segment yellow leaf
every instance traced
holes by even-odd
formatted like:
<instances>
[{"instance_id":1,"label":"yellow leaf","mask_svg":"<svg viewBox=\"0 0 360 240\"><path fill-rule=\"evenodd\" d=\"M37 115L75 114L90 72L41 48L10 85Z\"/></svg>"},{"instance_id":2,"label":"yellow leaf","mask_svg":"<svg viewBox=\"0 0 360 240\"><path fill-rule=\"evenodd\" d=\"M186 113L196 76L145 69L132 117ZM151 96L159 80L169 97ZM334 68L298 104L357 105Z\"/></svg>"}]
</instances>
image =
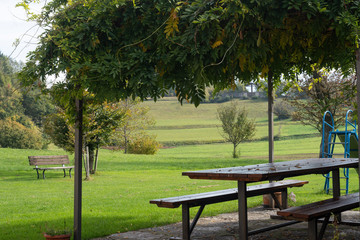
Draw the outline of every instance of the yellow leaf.
<instances>
[{"instance_id":1,"label":"yellow leaf","mask_svg":"<svg viewBox=\"0 0 360 240\"><path fill-rule=\"evenodd\" d=\"M269 72L269 68L266 64L265 66L263 66L262 70L262 74L265 74Z\"/></svg>"},{"instance_id":2,"label":"yellow leaf","mask_svg":"<svg viewBox=\"0 0 360 240\"><path fill-rule=\"evenodd\" d=\"M308 89L311 90L313 86L313 83L310 83Z\"/></svg>"},{"instance_id":3,"label":"yellow leaf","mask_svg":"<svg viewBox=\"0 0 360 240\"><path fill-rule=\"evenodd\" d=\"M141 44L140 42L139 47L143 50L141 51L146 52L147 50L147 49L142 42Z\"/></svg>"},{"instance_id":4,"label":"yellow leaf","mask_svg":"<svg viewBox=\"0 0 360 240\"><path fill-rule=\"evenodd\" d=\"M166 38L168 38L172 36L174 36L175 32L179 32L178 26L179 22L179 19L175 10L176 9L172 9L170 15L169 19L166 22L166 24L164 32L166 34Z\"/></svg>"},{"instance_id":5,"label":"yellow leaf","mask_svg":"<svg viewBox=\"0 0 360 240\"><path fill-rule=\"evenodd\" d=\"M265 78L266 74L269 72L269 68L266 64L265 66L263 66L260 77Z\"/></svg>"},{"instance_id":6,"label":"yellow leaf","mask_svg":"<svg viewBox=\"0 0 360 240\"><path fill-rule=\"evenodd\" d=\"M234 90L236 89L236 85L235 80L236 79L232 78L231 85L231 89Z\"/></svg>"},{"instance_id":7,"label":"yellow leaf","mask_svg":"<svg viewBox=\"0 0 360 240\"><path fill-rule=\"evenodd\" d=\"M223 44L224 43L220 40L217 41L210 46L213 48L213 49Z\"/></svg>"},{"instance_id":8,"label":"yellow leaf","mask_svg":"<svg viewBox=\"0 0 360 240\"><path fill-rule=\"evenodd\" d=\"M257 42L257 47L260 47L261 43L261 25L259 28L259 32Z\"/></svg>"},{"instance_id":9,"label":"yellow leaf","mask_svg":"<svg viewBox=\"0 0 360 240\"><path fill-rule=\"evenodd\" d=\"M245 67L246 60L246 56L245 56L241 54L239 60L239 65L241 69L241 71L244 71Z\"/></svg>"}]
</instances>

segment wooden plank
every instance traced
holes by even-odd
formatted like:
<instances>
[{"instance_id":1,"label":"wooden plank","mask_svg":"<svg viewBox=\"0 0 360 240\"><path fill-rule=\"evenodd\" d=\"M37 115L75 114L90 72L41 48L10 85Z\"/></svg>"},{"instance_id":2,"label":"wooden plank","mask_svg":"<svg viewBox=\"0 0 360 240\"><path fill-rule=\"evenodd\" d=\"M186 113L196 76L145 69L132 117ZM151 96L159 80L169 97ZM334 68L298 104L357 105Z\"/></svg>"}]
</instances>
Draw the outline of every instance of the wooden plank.
<instances>
[{"instance_id":1,"label":"wooden plank","mask_svg":"<svg viewBox=\"0 0 360 240\"><path fill-rule=\"evenodd\" d=\"M303 221L308 221L312 219L321 217L329 213L339 213L343 211L350 210L359 207L359 193L350 194L345 196L339 197L341 198L335 199L333 198L317 202L316 202L301 206L289 208L284 210L278 211L277 214L286 218L291 219L295 219Z\"/></svg>"},{"instance_id":2,"label":"wooden plank","mask_svg":"<svg viewBox=\"0 0 360 240\"><path fill-rule=\"evenodd\" d=\"M339 168L354 167L352 168L358 167L358 159L354 158L315 158L311 159L307 159L263 164L261 164L247 166L224 168L197 171L183 172L182 175L187 176L193 179L206 179L229 180L249 181L280 180L285 178L309 174L318 173L316 174L326 173Z\"/></svg>"},{"instance_id":3,"label":"wooden plank","mask_svg":"<svg viewBox=\"0 0 360 240\"><path fill-rule=\"evenodd\" d=\"M176 208L185 202L192 206L198 206L204 204L208 204L217 203L225 201L236 200L238 197L237 193L237 188L232 188L234 189L229 189L195 194L159 199L151 200L149 203L156 204L160 207L172 208ZM273 192L280 191L289 187L300 187L309 182L308 181L294 180L284 180L286 181L274 182L251 186L247 186L247 192L246 196L249 197L256 196Z\"/></svg>"},{"instance_id":4,"label":"wooden plank","mask_svg":"<svg viewBox=\"0 0 360 240\"><path fill-rule=\"evenodd\" d=\"M30 166L31 165L56 165L67 164L71 163L69 161L68 155L58 155L52 156L48 155L50 156L28 156Z\"/></svg>"},{"instance_id":5,"label":"wooden plank","mask_svg":"<svg viewBox=\"0 0 360 240\"><path fill-rule=\"evenodd\" d=\"M66 166L62 167L41 167L35 168L33 169L46 170L52 170L67 169L71 169L75 167L73 166Z\"/></svg>"},{"instance_id":6,"label":"wooden plank","mask_svg":"<svg viewBox=\"0 0 360 240\"><path fill-rule=\"evenodd\" d=\"M250 186L248 187L247 196L248 197L256 196L278 191L291 187L300 187L308 183L308 181L294 180L284 180L282 181L274 182L263 184Z\"/></svg>"}]
</instances>

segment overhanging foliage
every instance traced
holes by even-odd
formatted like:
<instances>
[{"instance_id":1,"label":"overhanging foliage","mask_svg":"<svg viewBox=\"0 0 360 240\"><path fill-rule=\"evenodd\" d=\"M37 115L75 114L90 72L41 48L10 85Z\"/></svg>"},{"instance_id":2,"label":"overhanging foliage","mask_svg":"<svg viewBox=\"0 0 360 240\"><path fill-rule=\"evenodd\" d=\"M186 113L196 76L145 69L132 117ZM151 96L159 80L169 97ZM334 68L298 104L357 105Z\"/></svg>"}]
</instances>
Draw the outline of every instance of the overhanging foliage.
<instances>
[{"instance_id":1,"label":"overhanging foliage","mask_svg":"<svg viewBox=\"0 0 360 240\"><path fill-rule=\"evenodd\" d=\"M187 99L197 106L204 97L204 87L212 85L219 89L233 86L236 79L246 82L271 74L278 83L282 74L284 79L293 80L297 72L310 71L312 66L341 69L345 72L350 71L354 68L354 52L357 47L360 10L359 1L291 0L247 0L243 1L225 0L220 1L202 0L177 1L159 0L106 0L102 1L84 0L53 0L45 6L42 14L33 16L46 29L41 36L38 48L30 54L25 68L20 75L25 84L32 84L37 81L45 82L46 76L66 72L67 81L86 89L101 99L118 99L130 96L138 96L142 99L149 97L156 99L162 96L167 89L174 88L180 101ZM23 7L34 0L24 0Z\"/></svg>"}]
</instances>

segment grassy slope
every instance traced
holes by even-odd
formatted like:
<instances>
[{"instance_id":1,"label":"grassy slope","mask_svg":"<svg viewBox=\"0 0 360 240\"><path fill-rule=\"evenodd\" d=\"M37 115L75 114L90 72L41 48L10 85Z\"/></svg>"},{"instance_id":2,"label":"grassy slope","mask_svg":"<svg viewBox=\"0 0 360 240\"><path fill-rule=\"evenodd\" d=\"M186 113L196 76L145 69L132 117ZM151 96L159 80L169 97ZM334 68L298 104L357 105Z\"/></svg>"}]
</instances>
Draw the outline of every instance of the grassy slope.
<instances>
[{"instance_id":1,"label":"grassy slope","mask_svg":"<svg viewBox=\"0 0 360 240\"><path fill-rule=\"evenodd\" d=\"M267 141L262 141L241 143L241 159L231 159L231 144L214 144L182 146L174 148L161 149L156 156L125 155L120 152L101 150L98 174L90 181L83 182L83 238L87 239L107 235L114 233L150 227L180 221L181 217L181 209L163 209L148 203L152 199L234 187L237 183L225 181L192 180L181 176L181 171L254 164L267 162ZM0 171L0 211L2 215L0 219L0 239L40 239L47 226L59 225L63 226L65 221L68 226L72 226L73 210L73 179L63 178L61 172L50 171L46 173L47 179L36 180L36 173L28 164L27 155L40 155L65 154L60 150L56 149L48 150L28 150L0 149L1 160ZM312 157L316 157L320 141L320 137L314 137L302 139L292 138L275 142L275 157L277 161ZM186 121L184 115L190 116L194 113L179 112L174 104L175 111L170 111L168 106L163 110L151 110L157 113L164 126L171 126L175 129L185 125L207 125L215 123L215 109L209 105L203 105L198 108L204 108L199 116ZM302 188L294 188L290 189L297 195L297 202L290 205L300 205L308 202L328 198L322 191L324 179L321 175L310 175L297 178L308 180L312 183ZM204 215L213 215L223 212L236 211L238 203L234 202L212 205L205 208ZM289 133L282 129L283 134L301 134L305 132L300 124L295 128L290 128ZM351 175L351 192L357 191L358 186L357 178L352 170ZM261 197L256 197L248 199L249 207L261 205ZM260 119L258 124L264 124L261 113L254 112ZM162 120L160 113L168 118ZM185 108L193 108L189 104ZM179 135L186 135L180 131ZM172 138L178 137L173 134Z\"/></svg>"},{"instance_id":2,"label":"grassy slope","mask_svg":"<svg viewBox=\"0 0 360 240\"><path fill-rule=\"evenodd\" d=\"M166 98L165 100L161 100L156 103L149 101L144 103L144 105L150 107L150 113L156 120L156 125L150 132L156 135L158 140L165 145L173 145L186 144L203 143L222 142L223 138L220 133L221 131L221 126L220 122L217 118L217 108L222 106L228 103L214 104L203 104L196 108L190 104L180 105L175 98ZM267 136L267 102L262 100L242 100L237 103L248 110L249 118L255 119L257 124L256 133L254 139L265 139ZM275 121L274 128L275 135L283 137L306 134L315 136L318 133L311 127L302 125L298 122L282 121Z\"/></svg>"}]
</instances>

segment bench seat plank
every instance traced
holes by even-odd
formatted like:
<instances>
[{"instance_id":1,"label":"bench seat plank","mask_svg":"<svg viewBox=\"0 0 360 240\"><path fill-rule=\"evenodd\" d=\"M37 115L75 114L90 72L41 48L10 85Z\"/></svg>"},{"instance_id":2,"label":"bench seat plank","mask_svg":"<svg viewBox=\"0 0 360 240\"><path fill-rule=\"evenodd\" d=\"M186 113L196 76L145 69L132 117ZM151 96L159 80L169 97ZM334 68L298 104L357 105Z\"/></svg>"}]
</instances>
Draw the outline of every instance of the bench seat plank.
<instances>
[{"instance_id":1,"label":"bench seat plank","mask_svg":"<svg viewBox=\"0 0 360 240\"><path fill-rule=\"evenodd\" d=\"M28 156L29 161L30 165L55 165L68 164L70 163L68 157L68 155L46 155L44 156Z\"/></svg>"},{"instance_id":2,"label":"bench seat plank","mask_svg":"<svg viewBox=\"0 0 360 240\"><path fill-rule=\"evenodd\" d=\"M308 221L319 218L331 213L335 213L334 214L353 209L359 207L359 193L351 194L339 197L338 199L333 199L333 198L317 202L311 203L306 205L288 208L277 212L277 214L284 217L288 219L294 219L302 221Z\"/></svg>"},{"instance_id":3,"label":"bench seat plank","mask_svg":"<svg viewBox=\"0 0 360 240\"><path fill-rule=\"evenodd\" d=\"M155 204L159 207L172 208L177 208L181 205L185 203L189 204L189 207L200 206L200 205L216 203L238 199L238 192L237 188L232 188L234 189L229 189L203 193L187 195L182 196L151 200L150 203ZM283 181L261 184L247 187L247 197L257 196L274 192L291 187L300 187L308 183L308 181L294 180L283 180Z\"/></svg>"},{"instance_id":4,"label":"bench seat plank","mask_svg":"<svg viewBox=\"0 0 360 240\"><path fill-rule=\"evenodd\" d=\"M46 170L51 170L66 169L70 169L75 167L73 166L66 166L62 167L38 167L33 169Z\"/></svg>"},{"instance_id":5,"label":"bench seat plank","mask_svg":"<svg viewBox=\"0 0 360 240\"><path fill-rule=\"evenodd\" d=\"M48 170L63 170L64 172L64 178L66 175L65 169L69 169L69 175L71 179L71 170L75 167L73 166L65 166L65 164L69 164L70 162L68 156L69 155L46 155L44 156L28 156L30 166L31 165L35 165L34 171L35 169L37 173L37 177L39 180L39 170L43 170L43 177L45 180L45 171ZM41 165L61 165L63 166L58 166L50 167L46 166L42 167L38 167Z\"/></svg>"},{"instance_id":6,"label":"bench seat plank","mask_svg":"<svg viewBox=\"0 0 360 240\"><path fill-rule=\"evenodd\" d=\"M190 236L205 206L209 204L217 203L234 200L238 200L238 188L232 188L234 189L229 189L182 196L151 200L150 203L155 204L159 207L172 208L177 208L182 204L182 217L183 235L183 239L190 239ZM300 187L308 183L308 181L294 180L284 180L282 181L262 184L250 186L247 187L246 197L256 196L270 193L274 199L276 203L279 208L287 208L287 188L292 187ZM189 223L190 219L189 209L196 206L200 206L198 212L190 225ZM279 203L274 194L274 192L281 192L282 205Z\"/></svg>"}]
</instances>

